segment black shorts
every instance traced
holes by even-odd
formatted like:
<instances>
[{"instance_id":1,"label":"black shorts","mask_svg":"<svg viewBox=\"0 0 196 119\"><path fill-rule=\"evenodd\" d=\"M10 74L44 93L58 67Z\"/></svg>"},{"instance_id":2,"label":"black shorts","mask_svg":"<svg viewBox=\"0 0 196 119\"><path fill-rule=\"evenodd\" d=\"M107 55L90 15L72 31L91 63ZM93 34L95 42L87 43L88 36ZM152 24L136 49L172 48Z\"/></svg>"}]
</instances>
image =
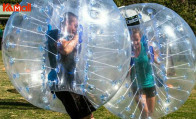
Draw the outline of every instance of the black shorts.
<instances>
[{"instance_id":1,"label":"black shorts","mask_svg":"<svg viewBox=\"0 0 196 119\"><path fill-rule=\"evenodd\" d=\"M147 98L150 98L155 96L156 94L156 90L155 86L152 87L139 89L138 88L138 92L136 87L132 88L133 94L133 95L137 92L136 96L137 95L143 94L146 95Z\"/></svg>"},{"instance_id":2,"label":"black shorts","mask_svg":"<svg viewBox=\"0 0 196 119\"><path fill-rule=\"evenodd\" d=\"M66 91L61 91L59 92L55 92L56 96L60 99L64 106L67 112L71 118L72 119L80 119L89 115L94 111L96 110L93 106L88 100L86 97L81 95Z\"/></svg>"}]
</instances>

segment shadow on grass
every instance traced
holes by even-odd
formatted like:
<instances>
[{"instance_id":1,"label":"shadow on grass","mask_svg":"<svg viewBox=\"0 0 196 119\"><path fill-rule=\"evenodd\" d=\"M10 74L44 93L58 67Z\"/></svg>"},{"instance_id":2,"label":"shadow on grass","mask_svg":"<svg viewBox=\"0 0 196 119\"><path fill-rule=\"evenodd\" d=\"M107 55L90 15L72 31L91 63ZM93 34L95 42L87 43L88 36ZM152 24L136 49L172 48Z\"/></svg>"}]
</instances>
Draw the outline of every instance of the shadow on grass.
<instances>
[{"instance_id":1,"label":"shadow on grass","mask_svg":"<svg viewBox=\"0 0 196 119\"><path fill-rule=\"evenodd\" d=\"M22 99L19 100L15 99L0 99L0 109L17 109L24 110L28 110L41 109L37 107L36 107Z\"/></svg>"},{"instance_id":2,"label":"shadow on grass","mask_svg":"<svg viewBox=\"0 0 196 119\"><path fill-rule=\"evenodd\" d=\"M15 89L8 89L7 91L11 93L19 94L17 90Z\"/></svg>"}]
</instances>

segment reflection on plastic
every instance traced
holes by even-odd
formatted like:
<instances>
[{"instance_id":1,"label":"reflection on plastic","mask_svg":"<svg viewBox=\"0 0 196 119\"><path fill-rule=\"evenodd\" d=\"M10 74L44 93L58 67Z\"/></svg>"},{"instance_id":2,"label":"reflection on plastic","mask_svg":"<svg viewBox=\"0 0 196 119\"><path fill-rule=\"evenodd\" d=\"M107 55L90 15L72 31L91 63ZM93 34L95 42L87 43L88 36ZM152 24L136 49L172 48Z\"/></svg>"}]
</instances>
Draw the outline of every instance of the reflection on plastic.
<instances>
[{"instance_id":1,"label":"reflection on plastic","mask_svg":"<svg viewBox=\"0 0 196 119\"><path fill-rule=\"evenodd\" d=\"M4 33L3 42L3 59L9 77L13 84L23 97L33 104L41 108L53 110L61 112L66 112L58 97L55 93L61 91L67 91L85 95L93 105L97 108L107 102L117 91L122 84L128 71L131 56L126 52L130 50L130 38L126 24L118 9L112 0L101 0L97 1L93 0L30 0L32 1L23 0L20 5L25 5L30 2L32 6L31 12L18 12L12 14L8 22Z\"/></svg>"},{"instance_id":2,"label":"reflection on plastic","mask_svg":"<svg viewBox=\"0 0 196 119\"><path fill-rule=\"evenodd\" d=\"M132 23L128 25L131 35L132 47L130 69L126 79L121 87L118 91L109 102L105 104L105 107L113 113L122 118L128 119L129 118L159 118L172 112L177 110L187 99L195 83L195 56L196 46L195 48L196 40L195 35L191 29L183 19L173 11L161 5L157 4L148 3L146 4L137 4L119 8L123 16L130 21L133 16L138 15L139 23L132 20Z\"/></svg>"}]
</instances>

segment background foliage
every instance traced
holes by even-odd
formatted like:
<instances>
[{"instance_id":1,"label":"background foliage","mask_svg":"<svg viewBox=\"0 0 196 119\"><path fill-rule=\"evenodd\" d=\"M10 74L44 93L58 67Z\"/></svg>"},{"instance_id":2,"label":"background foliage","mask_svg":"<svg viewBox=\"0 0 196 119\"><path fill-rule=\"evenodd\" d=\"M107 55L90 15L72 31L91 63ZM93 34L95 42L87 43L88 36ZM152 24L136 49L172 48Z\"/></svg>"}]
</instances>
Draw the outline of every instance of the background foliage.
<instances>
[{"instance_id":1,"label":"background foliage","mask_svg":"<svg viewBox=\"0 0 196 119\"><path fill-rule=\"evenodd\" d=\"M0 4L7 3L13 4L21 2L23 0L1 0L0 3Z\"/></svg>"},{"instance_id":2,"label":"background foliage","mask_svg":"<svg viewBox=\"0 0 196 119\"><path fill-rule=\"evenodd\" d=\"M194 0L114 0L114 1L119 7L122 6L138 3L147 3L149 2L154 3L158 3L163 5L169 8L170 8L175 11L186 20L191 27L195 33L196 35L196 1ZM0 0L0 4L7 3L11 3L13 4L18 3L22 0ZM4 29L5 25L4 24L5 24L4 22L2 26L1 24L0 27L2 29ZM7 21L3 21L5 22Z\"/></svg>"},{"instance_id":3,"label":"background foliage","mask_svg":"<svg viewBox=\"0 0 196 119\"><path fill-rule=\"evenodd\" d=\"M137 3L147 3L149 2L154 3L158 3L163 5L173 10L178 13L181 17L185 19L186 23L187 21L188 23L191 27L195 33L196 35L196 1L194 0L114 0L118 7L119 6L124 6Z\"/></svg>"}]
</instances>

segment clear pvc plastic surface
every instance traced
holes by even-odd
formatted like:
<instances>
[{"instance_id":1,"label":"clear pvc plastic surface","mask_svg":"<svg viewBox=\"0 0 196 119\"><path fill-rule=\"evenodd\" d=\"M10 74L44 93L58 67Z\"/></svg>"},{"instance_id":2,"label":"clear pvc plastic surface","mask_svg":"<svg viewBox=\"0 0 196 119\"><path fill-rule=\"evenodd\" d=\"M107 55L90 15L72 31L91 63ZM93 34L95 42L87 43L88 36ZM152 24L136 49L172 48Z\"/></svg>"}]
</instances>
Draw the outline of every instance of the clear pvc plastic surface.
<instances>
[{"instance_id":1,"label":"clear pvc plastic surface","mask_svg":"<svg viewBox=\"0 0 196 119\"><path fill-rule=\"evenodd\" d=\"M85 95L93 105L97 108L107 102L117 91L122 84L129 68L130 56L129 52L131 48L130 44L131 42L127 26L124 19L120 14L119 10L112 0L30 0L23 0L20 4L21 6L31 4L31 12L14 12L11 16L6 26L3 38L3 58L7 73L11 81L20 94L31 103L41 108L53 110L61 112L65 112L65 110L61 103L56 96L54 92L67 91L83 95Z\"/></svg>"},{"instance_id":2,"label":"clear pvc plastic surface","mask_svg":"<svg viewBox=\"0 0 196 119\"><path fill-rule=\"evenodd\" d=\"M180 16L170 9L158 4L149 3L145 4L136 4L120 8L122 15L126 18L130 33L131 37L132 45L132 51L130 51L131 57L130 70L125 81L121 87L116 94L105 106L109 111L122 118L128 119L129 118L159 118L177 110L182 106L189 96L194 86L195 82L195 62L196 40L195 36L193 32L189 26Z\"/></svg>"}]
</instances>

